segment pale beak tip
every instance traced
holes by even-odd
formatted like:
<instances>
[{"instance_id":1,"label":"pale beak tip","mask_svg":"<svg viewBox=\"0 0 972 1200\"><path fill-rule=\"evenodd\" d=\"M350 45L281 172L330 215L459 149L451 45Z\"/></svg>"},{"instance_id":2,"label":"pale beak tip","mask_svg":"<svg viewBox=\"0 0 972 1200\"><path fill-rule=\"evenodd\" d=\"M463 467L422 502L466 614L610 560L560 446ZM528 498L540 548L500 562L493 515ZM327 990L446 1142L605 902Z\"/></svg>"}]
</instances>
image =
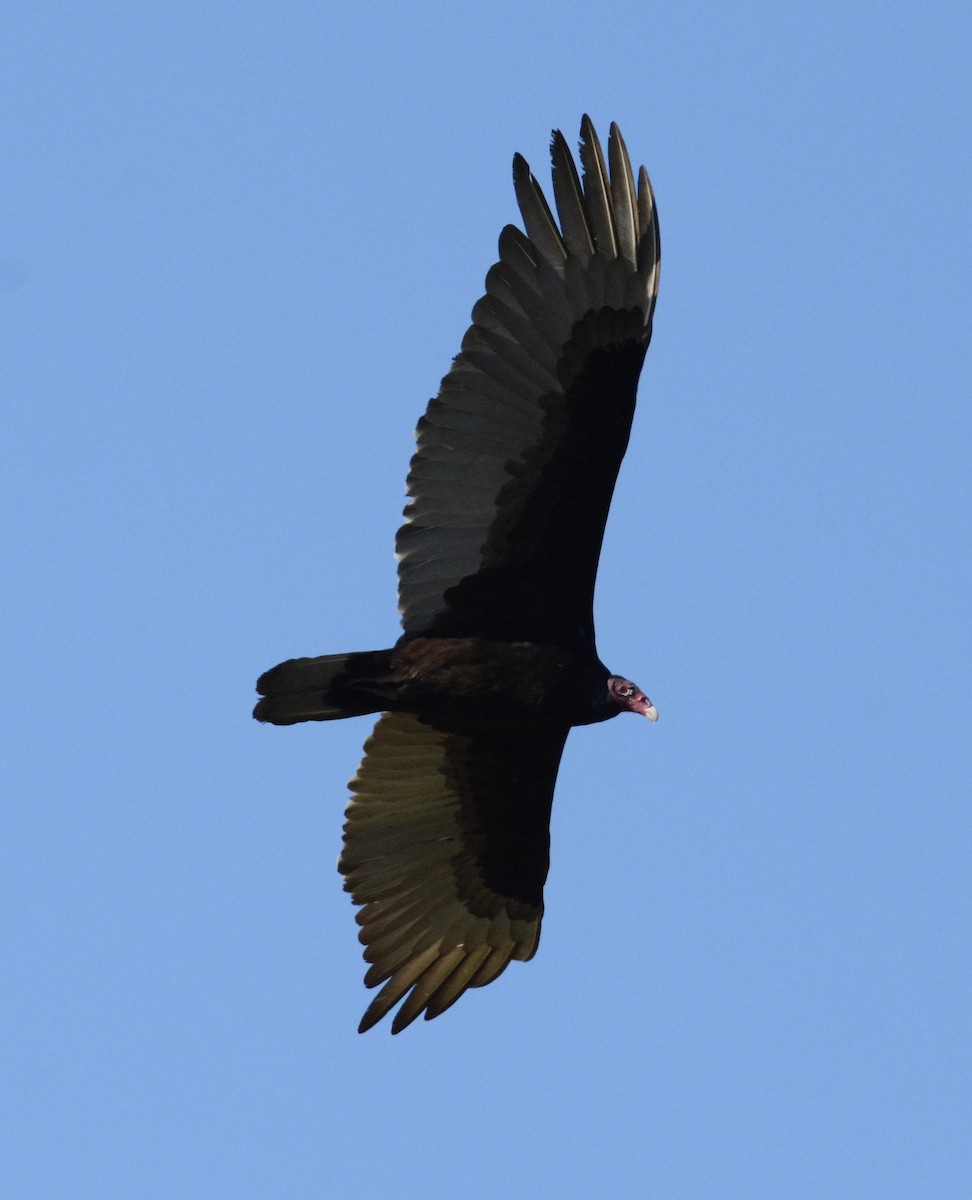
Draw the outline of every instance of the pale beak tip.
<instances>
[{"instance_id":1,"label":"pale beak tip","mask_svg":"<svg viewBox=\"0 0 972 1200\"><path fill-rule=\"evenodd\" d=\"M658 711L655 705L650 705L644 710L644 714L651 722L657 722L658 718Z\"/></svg>"}]
</instances>

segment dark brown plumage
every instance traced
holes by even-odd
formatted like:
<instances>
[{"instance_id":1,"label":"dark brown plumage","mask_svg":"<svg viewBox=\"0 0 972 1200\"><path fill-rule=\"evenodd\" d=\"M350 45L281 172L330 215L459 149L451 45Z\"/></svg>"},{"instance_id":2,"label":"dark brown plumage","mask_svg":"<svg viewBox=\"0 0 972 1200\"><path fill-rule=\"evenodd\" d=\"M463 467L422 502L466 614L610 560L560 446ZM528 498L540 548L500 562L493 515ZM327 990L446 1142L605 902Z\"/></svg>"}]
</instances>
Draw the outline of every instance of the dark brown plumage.
<instances>
[{"instance_id":1,"label":"dark brown plumage","mask_svg":"<svg viewBox=\"0 0 972 1200\"><path fill-rule=\"evenodd\" d=\"M396 541L403 634L393 649L289 660L262 675L255 718L280 725L381 712L351 789L340 868L358 911L369 986L384 984L359 1025L364 1032L402 1000L391 1029L396 1033L421 1014L436 1017L467 989L492 981L512 959L529 959L537 949L548 865L550 808L562 750L570 727L602 721L626 710L658 716L644 692L602 666L595 649L592 598L606 517L633 416L638 378L650 337L659 271L658 226L650 183L643 167L636 187L620 132L612 125L606 162L588 117L581 126L581 179L559 131L552 138L553 181L559 227L524 159L514 157L514 183L526 233L507 225L460 352L419 424L407 486L409 499Z\"/></svg>"}]
</instances>

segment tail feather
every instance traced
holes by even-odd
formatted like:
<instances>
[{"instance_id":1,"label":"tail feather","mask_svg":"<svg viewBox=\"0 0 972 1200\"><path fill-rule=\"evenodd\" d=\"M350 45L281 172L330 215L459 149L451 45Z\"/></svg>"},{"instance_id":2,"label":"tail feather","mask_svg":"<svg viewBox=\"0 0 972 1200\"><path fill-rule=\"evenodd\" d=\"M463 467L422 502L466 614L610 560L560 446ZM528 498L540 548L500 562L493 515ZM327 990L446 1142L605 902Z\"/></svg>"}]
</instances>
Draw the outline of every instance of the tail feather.
<instances>
[{"instance_id":1,"label":"tail feather","mask_svg":"<svg viewBox=\"0 0 972 1200\"><path fill-rule=\"evenodd\" d=\"M258 721L286 725L311 720L325 721L384 710L395 688L390 669L390 650L329 655L288 660L265 672L257 681L257 690L263 698L256 705L253 715Z\"/></svg>"}]
</instances>

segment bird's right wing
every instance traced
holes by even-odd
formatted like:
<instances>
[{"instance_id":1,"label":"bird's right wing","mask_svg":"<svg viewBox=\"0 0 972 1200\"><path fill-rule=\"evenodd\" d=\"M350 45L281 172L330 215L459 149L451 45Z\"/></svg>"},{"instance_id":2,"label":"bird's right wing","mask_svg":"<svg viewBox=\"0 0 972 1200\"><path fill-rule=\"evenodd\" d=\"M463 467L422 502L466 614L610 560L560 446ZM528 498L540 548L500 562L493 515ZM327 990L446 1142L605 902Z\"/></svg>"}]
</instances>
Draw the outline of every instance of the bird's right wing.
<instances>
[{"instance_id":1,"label":"bird's right wing","mask_svg":"<svg viewBox=\"0 0 972 1200\"><path fill-rule=\"evenodd\" d=\"M462 349L419 424L417 450L410 467L405 522L397 536L400 605L405 633L539 642L572 647L593 642L592 597L603 532L619 466L628 441L639 374L649 339L658 283L660 244L653 194L643 166L636 189L628 155L617 127L612 124L606 161L588 117L581 123L580 178L562 134L554 132L551 149L559 227L524 159L514 158L514 184L527 235L510 225L500 234L500 261L487 273L486 294L476 305Z\"/></svg>"},{"instance_id":2,"label":"bird's right wing","mask_svg":"<svg viewBox=\"0 0 972 1200\"><path fill-rule=\"evenodd\" d=\"M549 820L555 781L568 729L525 732L522 726L469 733L430 724L408 713L385 713L365 745L365 756L352 783L339 869L357 906L367 970L366 985L386 984L366 1012L358 1029L365 1032L405 997L391 1028L396 1034L424 1012L426 1020L441 1014L468 988L490 983L514 959L527 960L536 952L543 908L542 891L549 864Z\"/></svg>"}]
</instances>

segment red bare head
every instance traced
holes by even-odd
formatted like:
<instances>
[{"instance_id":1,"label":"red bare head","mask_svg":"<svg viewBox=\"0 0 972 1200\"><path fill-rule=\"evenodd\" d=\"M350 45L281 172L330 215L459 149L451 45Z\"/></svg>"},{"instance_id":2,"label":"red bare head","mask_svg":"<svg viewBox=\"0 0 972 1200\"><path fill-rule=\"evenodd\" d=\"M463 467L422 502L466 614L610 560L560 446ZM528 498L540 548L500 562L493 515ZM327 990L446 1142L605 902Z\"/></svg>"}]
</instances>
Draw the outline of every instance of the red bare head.
<instances>
[{"instance_id":1,"label":"red bare head","mask_svg":"<svg viewBox=\"0 0 972 1200\"><path fill-rule=\"evenodd\" d=\"M611 699L620 709L634 712L645 716L653 722L658 720L658 711L647 696L630 680L617 676L611 676L608 680L608 688Z\"/></svg>"}]
</instances>

